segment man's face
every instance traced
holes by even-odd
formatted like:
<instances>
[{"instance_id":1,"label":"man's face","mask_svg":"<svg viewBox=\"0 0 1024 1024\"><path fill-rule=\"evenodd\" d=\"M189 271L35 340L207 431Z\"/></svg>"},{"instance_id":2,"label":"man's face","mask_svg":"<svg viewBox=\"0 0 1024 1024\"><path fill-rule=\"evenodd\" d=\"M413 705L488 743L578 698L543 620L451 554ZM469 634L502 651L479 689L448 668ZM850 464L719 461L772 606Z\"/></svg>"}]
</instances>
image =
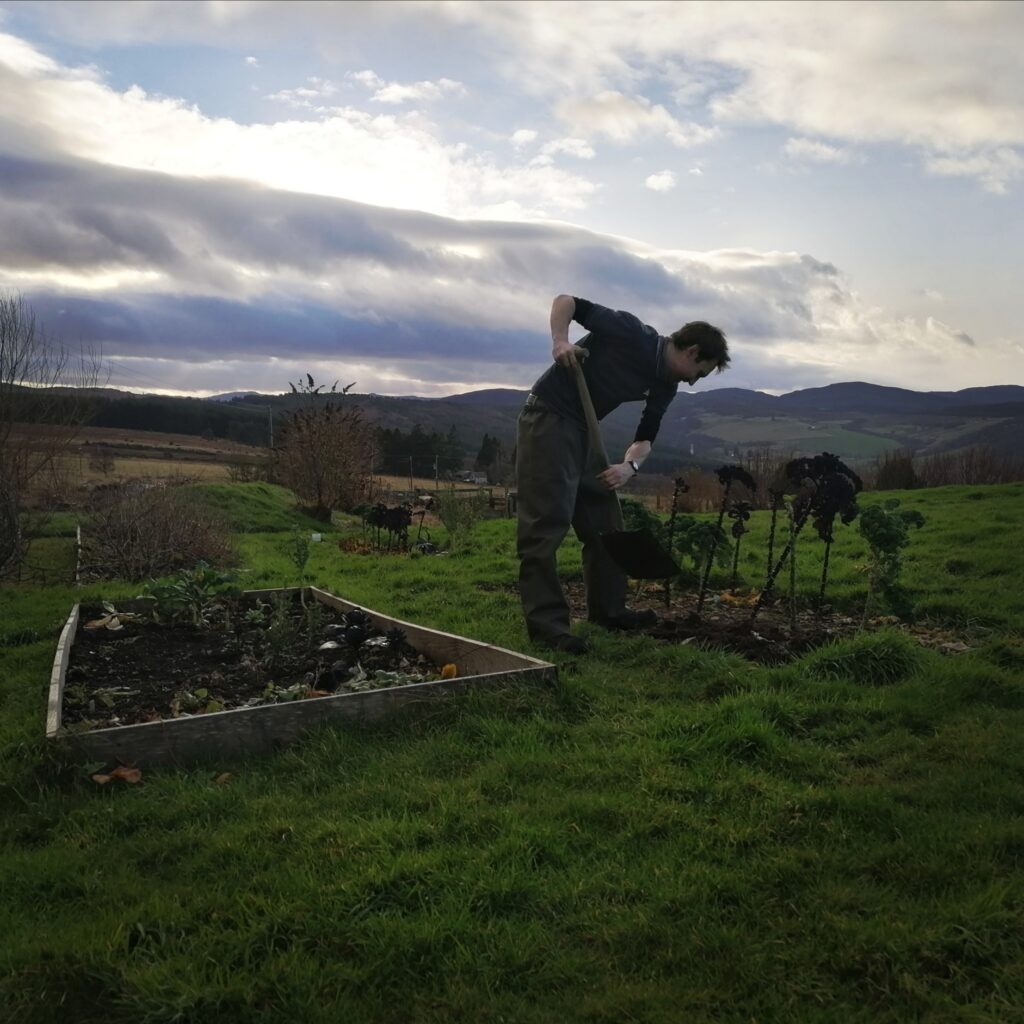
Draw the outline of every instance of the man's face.
<instances>
[{"instance_id":1,"label":"man's face","mask_svg":"<svg viewBox=\"0 0 1024 1024\"><path fill-rule=\"evenodd\" d=\"M717 364L712 360L699 360L698 355L698 347L694 345L682 350L670 346L670 369L675 380L685 382L691 386L715 370Z\"/></svg>"}]
</instances>

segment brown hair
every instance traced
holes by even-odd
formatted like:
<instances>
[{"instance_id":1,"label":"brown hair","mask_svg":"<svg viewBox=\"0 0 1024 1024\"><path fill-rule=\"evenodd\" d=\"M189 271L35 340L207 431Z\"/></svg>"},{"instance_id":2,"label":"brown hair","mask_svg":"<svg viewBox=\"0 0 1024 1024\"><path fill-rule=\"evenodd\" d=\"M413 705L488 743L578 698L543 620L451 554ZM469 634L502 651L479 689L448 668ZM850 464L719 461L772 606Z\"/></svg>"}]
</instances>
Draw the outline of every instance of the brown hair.
<instances>
[{"instance_id":1,"label":"brown hair","mask_svg":"<svg viewBox=\"0 0 1024 1024\"><path fill-rule=\"evenodd\" d=\"M668 337L677 349L681 350L697 345L699 361L713 361L718 372L725 370L729 366L730 359L726 337L721 330L703 321L694 321L688 323Z\"/></svg>"}]
</instances>

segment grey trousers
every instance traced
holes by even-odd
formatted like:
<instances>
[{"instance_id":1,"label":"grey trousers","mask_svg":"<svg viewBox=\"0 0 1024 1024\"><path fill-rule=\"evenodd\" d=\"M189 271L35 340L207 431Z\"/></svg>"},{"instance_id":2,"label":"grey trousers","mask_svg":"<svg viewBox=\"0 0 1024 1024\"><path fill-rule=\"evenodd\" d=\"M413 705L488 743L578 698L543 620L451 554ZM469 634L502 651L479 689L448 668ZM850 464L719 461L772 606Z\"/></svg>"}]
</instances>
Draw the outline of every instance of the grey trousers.
<instances>
[{"instance_id":1,"label":"grey trousers","mask_svg":"<svg viewBox=\"0 0 1024 1024\"><path fill-rule=\"evenodd\" d=\"M549 641L570 632L570 613L557 573L557 551L571 524L583 546L582 552L588 619L599 621L620 615L625 609L627 577L609 556L600 537L602 533L621 528L621 513L616 495L595 478L599 468L590 458L585 427L552 411L537 399L531 399L518 418L516 471L518 512L517 549L520 562L519 588L528 632L532 640Z\"/></svg>"}]
</instances>

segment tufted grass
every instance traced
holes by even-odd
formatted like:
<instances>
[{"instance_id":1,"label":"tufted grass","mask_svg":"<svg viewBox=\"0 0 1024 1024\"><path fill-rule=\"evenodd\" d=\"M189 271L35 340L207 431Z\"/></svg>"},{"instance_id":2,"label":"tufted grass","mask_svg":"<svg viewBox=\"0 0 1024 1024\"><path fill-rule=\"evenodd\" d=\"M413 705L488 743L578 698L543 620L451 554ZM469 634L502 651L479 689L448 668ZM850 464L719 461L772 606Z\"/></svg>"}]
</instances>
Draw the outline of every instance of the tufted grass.
<instances>
[{"instance_id":1,"label":"tufted grass","mask_svg":"<svg viewBox=\"0 0 1024 1024\"><path fill-rule=\"evenodd\" d=\"M933 622L962 627L973 649L947 658L890 629L820 649L783 668L754 667L737 657L584 629L596 647L588 658L562 662L559 685L476 694L377 726L323 731L279 754L232 763L216 756L188 770L146 771L141 785L97 787L86 770L42 747L45 691L57 633L74 599L134 596L131 585L0 588L3 632L34 631L38 637L0 649L0 1020L45 1024L479 1021L694 1022L1005 1022L1019 1019L1024 999L1024 744L1024 678L1018 581L1024 569L1021 487L921 491L903 497L930 518L910 549L907 582ZM339 551L335 530L312 548L307 577L342 596L389 614L531 653L510 584L516 568L512 523L481 523L466 553L436 557L354 555ZM294 584L283 520L262 509L240 518L269 528L238 533L248 587ZM837 604L855 610L864 579L846 565L859 557L852 532L835 553ZM808 543L800 587L814 593L813 549ZM579 548L569 543L561 567L578 576ZM977 530L979 509L991 512L999 529Z\"/></svg>"}]
</instances>

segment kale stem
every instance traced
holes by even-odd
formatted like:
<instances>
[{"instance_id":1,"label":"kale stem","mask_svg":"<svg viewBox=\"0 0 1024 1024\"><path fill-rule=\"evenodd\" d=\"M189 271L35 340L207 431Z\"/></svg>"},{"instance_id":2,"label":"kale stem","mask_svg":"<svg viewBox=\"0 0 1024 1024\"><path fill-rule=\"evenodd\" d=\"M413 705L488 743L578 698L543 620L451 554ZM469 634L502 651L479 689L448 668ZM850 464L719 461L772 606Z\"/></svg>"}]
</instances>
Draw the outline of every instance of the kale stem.
<instances>
[{"instance_id":1,"label":"kale stem","mask_svg":"<svg viewBox=\"0 0 1024 1024\"><path fill-rule=\"evenodd\" d=\"M730 480L726 484L719 512L716 531L712 542L700 589L697 608L697 615L701 613L706 594L710 576L725 514L732 481Z\"/></svg>"}]
</instances>

